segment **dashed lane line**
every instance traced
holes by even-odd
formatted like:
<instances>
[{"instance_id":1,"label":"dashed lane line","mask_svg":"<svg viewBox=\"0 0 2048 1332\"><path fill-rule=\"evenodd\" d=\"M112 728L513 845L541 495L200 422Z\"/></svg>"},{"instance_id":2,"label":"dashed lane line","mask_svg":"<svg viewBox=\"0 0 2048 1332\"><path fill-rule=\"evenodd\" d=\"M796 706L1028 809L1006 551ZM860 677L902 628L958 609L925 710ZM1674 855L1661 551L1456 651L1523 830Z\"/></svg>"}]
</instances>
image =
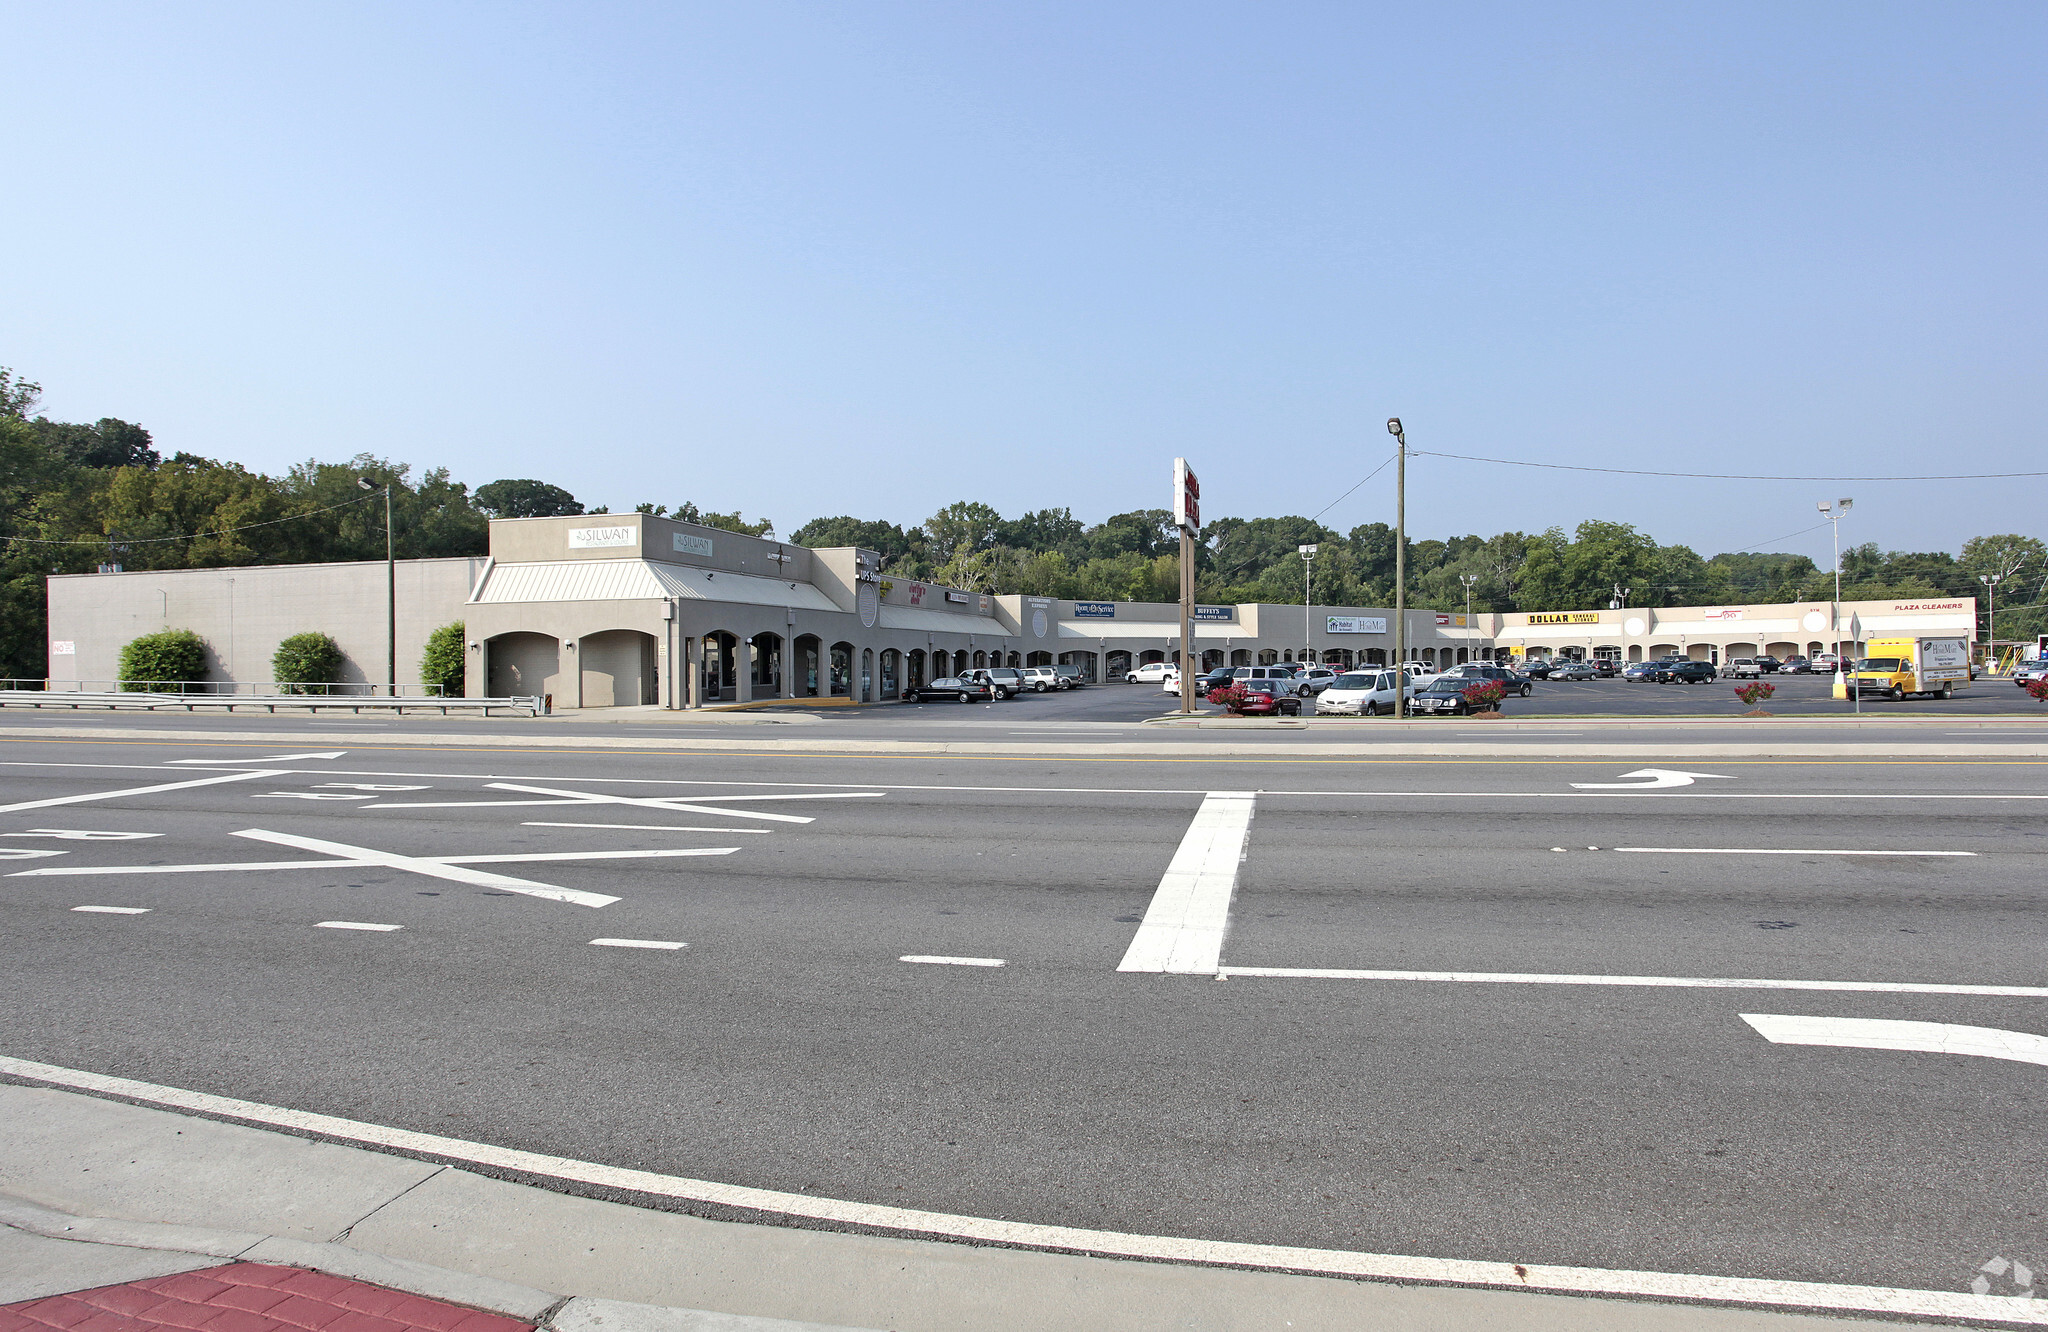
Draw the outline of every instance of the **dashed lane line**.
<instances>
[{"instance_id":1,"label":"dashed lane line","mask_svg":"<svg viewBox=\"0 0 2048 1332\"><path fill-rule=\"evenodd\" d=\"M1892 1314L1911 1317L2048 1325L2048 1300L1937 1290L1389 1254L1114 1232L862 1203L675 1176L462 1140L0 1056L0 1075L145 1104L313 1135L441 1161L453 1161L641 1195L967 1242L1161 1261L1345 1277L1538 1291Z\"/></svg>"},{"instance_id":2,"label":"dashed lane line","mask_svg":"<svg viewBox=\"0 0 2048 1332\"><path fill-rule=\"evenodd\" d=\"M641 830L703 833L767 835L771 830L754 828L735 828L665 825L619 824L540 821L523 821L522 826L584 829Z\"/></svg>"},{"instance_id":3,"label":"dashed lane line","mask_svg":"<svg viewBox=\"0 0 2048 1332\"><path fill-rule=\"evenodd\" d=\"M1231 905L1255 807L1255 792L1208 792L1203 800L1154 894L1146 914L1117 970L1124 972L1159 972L1181 974L1214 974L1217 969Z\"/></svg>"},{"instance_id":4,"label":"dashed lane line","mask_svg":"<svg viewBox=\"0 0 2048 1332\"><path fill-rule=\"evenodd\" d=\"M998 958L968 957L933 955L904 955L898 960L907 963L977 967L1004 967L1007 960Z\"/></svg>"},{"instance_id":5,"label":"dashed lane line","mask_svg":"<svg viewBox=\"0 0 2048 1332\"><path fill-rule=\"evenodd\" d=\"M592 946L627 948L672 951L689 947L685 942L615 938L598 938L589 941Z\"/></svg>"},{"instance_id":6,"label":"dashed lane line","mask_svg":"<svg viewBox=\"0 0 2048 1332\"><path fill-rule=\"evenodd\" d=\"M154 909L144 908L97 905L80 905L70 909L75 912L132 915L146 914Z\"/></svg>"},{"instance_id":7,"label":"dashed lane line","mask_svg":"<svg viewBox=\"0 0 2048 1332\"><path fill-rule=\"evenodd\" d=\"M403 929L400 925L390 924L333 920L317 922L315 928L321 928L376 932L393 932Z\"/></svg>"},{"instance_id":8,"label":"dashed lane line","mask_svg":"<svg viewBox=\"0 0 2048 1332\"><path fill-rule=\"evenodd\" d=\"M1883 857L1976 857L1980 853L1955 850L1882 850L1826 849L1700 848L1668 847L1612 847L1613 852L1649 854L1754 855L1817 855Z\"/></svg>"},{"instance_id":9,"label":"dashed lane line","mask_svg":"<svg viewBox=\"0 0 2048 1332\"><path fill-rule=\"evenodd\" d=\"M1930 994L2048 998L2048 987L1886 982L1534 973L1513 973L1224 966L1215 969L1220 979L1246 978L1601 986L1632 987L1788 990Z\"/></svg>"}]
</instances>

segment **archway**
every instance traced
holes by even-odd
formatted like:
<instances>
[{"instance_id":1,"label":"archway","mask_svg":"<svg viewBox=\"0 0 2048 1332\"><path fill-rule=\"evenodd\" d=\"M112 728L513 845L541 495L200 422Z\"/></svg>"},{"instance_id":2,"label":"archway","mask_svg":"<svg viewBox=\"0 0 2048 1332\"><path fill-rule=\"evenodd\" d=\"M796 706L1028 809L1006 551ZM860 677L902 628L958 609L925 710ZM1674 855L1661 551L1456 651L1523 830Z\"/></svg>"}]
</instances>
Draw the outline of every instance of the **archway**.
<instances>
[{"instance_id":1,"label":"archway","mask_svg":"<svg viewBox=\"0 0 2048 1332\"><path fill-rule=\"evenodd\" d=\"M1139 658L1139 664L1144 665L1160 663L1165 661L1167 655L1161 650L1143 650Z\"/></svg>"},{"instance_id":2,"label":"archway","mask_svg":"<svg viewBox=\"0 0 2048 1332\"><path fill-rule=\"evenodd\" d=\"M892 648L883 650L880 657L880 680L881 698L888 699L899 697L900 692L902 652Z\"/></svg>"},{"instance_id":3,"label":"archway","mask_svg":"<svg viewBox=\"0 0 2048 1332\"><path fill-rule=\"evenodd\" d=\"M487 641L484 648L487 655L486 691L492 697L530 697L561 692L560 667L561 648L557 639L547 635L529 632L515 632L497 636Z\"/></svg>"},{"instance_id":4,"label":"archway","mask_svg":"<svg viewBox=\"0 0 2048 1332\"><path fill-rule=\"evenodd\" d=\"M758 699L782 695L783 665L783 640L781 636L770 632L754 634L751 640L751 680L753 697Z\"/></svg>"},{"instance_id":5,"label":"archway","mask_svg":"<svg viewBox=\"0 0 2048 1332\"><path fill-rule=\"evenodd\" d=\"M854 648L850 642L841 641L833 645L830 651L830 694L835 697L851 697L853 685L852 673Z\"/></svg>"},{"instance_id":6,"label":"archway","mask_svg":"<svg viewBox=\"0 0 2048 1332\"><path fill-rule=\"evenodd\" d=\"M820 697L821 651L820 639L814 635L801 635L795 639L791 665L794 689L792 697Z\"/></svg>"},{"instance_id":7,"label":"archway","mask_svg":"<svg viewBox=\"0 0 2048 1332\"><path fill-rule=\"evenodd\" d=\"M1035 651L1027 655L1026 666L1037 667L1050 666L1054 664L1052 653L1044 651Z\"/></svg>"},{"instance_id":8,"label":"archway","mask_svg":"<svg viewBox=\"0 0 2048 1332\"><path fill-rule=\"evenodd\" d=\"M612 630L582 637L578 646L582 706L588 708L643 705L656 702L655 658L656 640L652 635L632 630Z\"/></svg>"},{"instance_id":9,"label":"archway","mask_svg":"<svg viewBox=\"0 0 2048 1332\"><path fill-rule=\"evenodd\" d=\"M1083 680L1093 684L1099 680L1097 654L1092 651L1071 651L1060 655L1059 665L1079 667Z\"/></svg>"},{"instance_id":10,"label":"archway","mask_svg":"<svg viewBox=\"0 0 2048 1332\"><path fill-rule=\"evenodd\" d=\"M1272 649L1260 649L1257 654L1257 660L1255 664L1263 666L1270 666L1279 663L1279 653Z\"/></svg>"},{"instance_id":11,"label":"archway","mask_svg":"<svg viewBox=\"0 0 2048 1332\"><path fill-rule=\"evenodd\" d=\"M1201 668L1205 671L1211 671L1224 665L1225 655L1225 649L1205 649L1201 655Z\"/></svg>"},{"instance_id":12,"label":"archway","mask_svg":"<svg viewBox=\"0 0 2048 1332\"><path fill-rule=\"evenodd\" d=\"M973 652L973 667L977 669L984 668L988 665L987 656L987 652L980 650Z\"/></svg>"},{"instance_id":13,"label":"archway","mask_svg":"<svg viewBox=\"0 0 2048 1332\"><path fill-rule=\"evenodd\" d=\"M1230 654L1230 660L1229 664L1233 667L1247 667L1251 665L1251 653L1249 649L1235 649Z\"/></svg>"},{"instance_id":14,"label":"archway","mask_svg":"<svg viewBox=\"0 0 2048 1332\"><path fill-rule=\"evenodd\" d=\"M927 682L926 667L926 651L914 649L908 653L907 672L907 685L913 687L922 685Z\"/></svg>"},{"instance_id":15,"label":"archway","mask_svg":"<svg viewBox=\"0 0 2048 1332\"><path fill-rule=\"evenodd\" d=\"M703 635L703 652L701 698L707 702L732 701L736 699L738 674L737 657L738 639L730 631L717 630Z\"/></svg>"},{"instance_id":16,"label":"archway","mask_svg":"<svg viewBox=\"0 0 2048 1332\"><path fill-rule=\"evenodd\" d=\"M1106 659L1106 670L1107 678L1118 681L1131 672L1132 666L1131 654L1126 650L1116 650L1108 653Z\"/></svg>"}]
</instances>

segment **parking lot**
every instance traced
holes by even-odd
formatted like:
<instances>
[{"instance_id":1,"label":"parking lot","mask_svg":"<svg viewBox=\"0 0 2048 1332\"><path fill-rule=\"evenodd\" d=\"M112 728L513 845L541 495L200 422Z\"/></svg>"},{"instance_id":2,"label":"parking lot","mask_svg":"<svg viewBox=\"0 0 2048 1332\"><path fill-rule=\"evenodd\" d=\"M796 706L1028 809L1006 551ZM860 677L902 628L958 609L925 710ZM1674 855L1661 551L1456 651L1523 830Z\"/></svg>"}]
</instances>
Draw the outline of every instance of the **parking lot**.
<instances>
[{"instance_id":1,"label":"parking lot","mask_svg":"<svg viewBox=\"0 0 2048 1332\"><path fill-rule=\"evenodd\" d=\"M1736 685L1751 683L1723 678L1700 685L1629 683L1618 677L1585 681L1533 681L1530 698L1511 696L1500 707L1506 717L1631 717L1664 718L1741 715L1749 709L1734 696ZM1109 683L1064 692L1026 695L996 704L929 703L862 710L863 715L880 721L973 719L996 722L1133 723L1179 711L1179 698L1150 684ZM2007 679L1980 679L1950 699L1862 700L1861 713L1866 716L1981 718L2012 715L2048 720L2048 705L2038 704ZM1831 676L1775 675L1764 678L1774 687L1773 696L1759 706L1776 717L1855 716L1859 705L1831 697ZM1197 700L1197 711L1214 715L1222 710Z\"/></svg>"}]
</instances>

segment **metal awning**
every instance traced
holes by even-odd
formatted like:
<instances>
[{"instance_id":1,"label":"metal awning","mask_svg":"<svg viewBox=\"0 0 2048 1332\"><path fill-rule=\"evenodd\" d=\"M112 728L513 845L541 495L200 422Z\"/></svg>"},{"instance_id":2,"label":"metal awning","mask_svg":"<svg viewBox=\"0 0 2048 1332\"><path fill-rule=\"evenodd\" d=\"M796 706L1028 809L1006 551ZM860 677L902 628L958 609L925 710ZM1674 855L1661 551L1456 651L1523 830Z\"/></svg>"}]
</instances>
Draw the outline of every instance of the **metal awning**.
<instances>
[{"instance_id":1,"label":"metal awning","mask_svg":"<svg viewBox=\"0 0 2048 1332\"><path fill-rule=\"evenodd\" d=\"M483 579L470 602L484 604L626 600L657 600L680 598L841 613L845 610L812 584L635 559L495 564Z\"/></svg>"},{"instance_id":2,"label":"metal awning","mask_svg":"<svg viewBox=\"0 0 2048 1332\"><path fill-rule=\"evenodd\" d=\"M1179 637L1179 625L1174 622L1061 621L1057 637L1064 639L1091 639L1119 644L1135 641L1160 640ZM1205 621L1194 624L1195 638L1199 641L1221 642L1241 638L1250 641L1259 637L1241 624Z\"/></svg>"},{"instance_id":3,"label":"metal awning","mask_svg":"<svg viewBox=\"0 0 2048 1332\"><path fill-rule=\"evenodd\" d=\"M933 609L883 604L879 610L878 626L883 629L929 633L976 634L1013 637L1000 621L975 614L953 613Z\"/></svg>"}]
</instances>

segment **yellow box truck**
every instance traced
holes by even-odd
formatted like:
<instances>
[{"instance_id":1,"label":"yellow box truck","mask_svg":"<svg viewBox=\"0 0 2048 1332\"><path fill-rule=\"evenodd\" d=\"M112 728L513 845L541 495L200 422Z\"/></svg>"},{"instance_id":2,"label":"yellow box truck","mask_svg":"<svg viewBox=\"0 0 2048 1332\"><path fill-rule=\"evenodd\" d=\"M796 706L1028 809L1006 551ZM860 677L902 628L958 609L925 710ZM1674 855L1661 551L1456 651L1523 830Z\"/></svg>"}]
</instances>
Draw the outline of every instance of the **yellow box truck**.
<instances>
[{"instance_id":1,"label":"yellow box truck","mask_svg":"<svg viewBox=\"0 0 2048 1332\"><path fill-rule=\"evenodd\" d=\"M1887 637L1868 640L1865 654L1845 677L1845 692L1901 699L1915 694L1951 697L1957 688L1966 687L1970 679L1970 642L1964 637Z\"/></svg>"}]
</instances>

